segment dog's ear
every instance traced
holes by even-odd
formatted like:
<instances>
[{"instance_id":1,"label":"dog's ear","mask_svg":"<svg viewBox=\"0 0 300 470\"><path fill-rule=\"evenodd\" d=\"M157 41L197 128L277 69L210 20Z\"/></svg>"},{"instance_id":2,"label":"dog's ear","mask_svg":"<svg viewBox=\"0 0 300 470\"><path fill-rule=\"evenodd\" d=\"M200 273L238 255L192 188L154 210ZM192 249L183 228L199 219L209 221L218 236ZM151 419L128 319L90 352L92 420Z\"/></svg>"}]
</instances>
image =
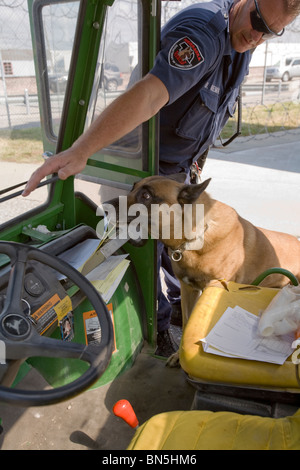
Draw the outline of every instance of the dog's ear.
<instances>
[{"instance_id":1,"label":"dog's ear","mask_svg":"<svg viewBox=\"0 0 300 470\"><path fill-rule=\"evenodd\" d=\"M172 174L165 176L169 179L171 179L180 183L185 183L187 177L186 173L174 173L176 174Z\"/></svg>"},{"instance_id":2,"label":"dog's ear","mask_svg":"<svg viewBox=\"0 0 300 470\"><path fill-rule=\"evenodd\" d=\"M191 203L192 203L196 200L197 200L201 193L204 192L211 180L211 178L209 178L202 183L195 185L193 184L189 185L185 185L181 190L179 194L177 199L180 204Z\"/></svg>"}]
</instances>

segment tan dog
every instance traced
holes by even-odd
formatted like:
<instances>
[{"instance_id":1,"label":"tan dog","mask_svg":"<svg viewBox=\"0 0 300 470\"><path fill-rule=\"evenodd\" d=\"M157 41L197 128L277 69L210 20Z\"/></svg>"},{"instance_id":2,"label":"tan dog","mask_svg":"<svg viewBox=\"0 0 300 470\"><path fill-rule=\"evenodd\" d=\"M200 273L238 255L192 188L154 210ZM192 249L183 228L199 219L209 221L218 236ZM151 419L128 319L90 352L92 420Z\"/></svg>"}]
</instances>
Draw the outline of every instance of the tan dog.
<instances>
[{"instance_id":1,"label":"tan dog","mask_svg":"<svg viewBox=\"0 0 300 470\"><path fill-rule=\"evenodd\" d=\"M196 238L188 240L181 236L177 238L171 235L169 239L165 239L159 234L160 239L169 249L169 254L173 259L172 264L174 273L181 283L181 302L184 328L199 295L204 288L213 281L222 279L248 284L268 268L281 267L291 271L300 281L300 242L297 238L290 235L256 227L248 221L239 216L235 210L229 206L210 197L205 191L210 179L198 185L186 185L172 179L168 179L160 176L153 176L144 179L135 184L133 189L128 196L128 207L136 203L144 204L150 209L151 205L165 203L169 205L178 204L182 207L186 204L204 204L204 217L202 233ZM265 278L262 285L276 287L282 287L289 283L289 279L281 274L273 274Z\"/></svg>"}]
</instances>

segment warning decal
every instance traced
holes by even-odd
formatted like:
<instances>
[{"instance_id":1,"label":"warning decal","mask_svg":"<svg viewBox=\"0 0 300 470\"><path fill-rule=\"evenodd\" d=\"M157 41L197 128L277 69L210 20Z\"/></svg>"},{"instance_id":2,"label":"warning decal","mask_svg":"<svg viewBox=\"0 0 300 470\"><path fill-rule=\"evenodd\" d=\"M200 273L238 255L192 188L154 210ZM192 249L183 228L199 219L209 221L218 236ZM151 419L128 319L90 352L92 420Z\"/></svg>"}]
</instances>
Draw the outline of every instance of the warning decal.
<instances>
[{"instance_id":1,"label":"warning decal","mask_svg":"<svg viewBox=\"0 0 300 470\"><path fill-rule=\"evenodd\" d=\"M99 320L95 311L96 310L91 310L93 311L84 312L83 315L84 324L85 332L86 344L99 344L101 340L101 329L100 325Z\"/></svg>"},{"instance_id":2,"label":"warning decal","mask_svg":"<svg viewBox=\"0 0 300 470\"><path fill-rule=\"evenodd\" d=\"M54 308L55 311L57 315L59 321L63 319L71 310L72 312L72 303L70 298L68 295L58 303Z\"/></svg>"},{"instance_id":3,"label":"warning decal","mask_svg":"<svg viewBox=\"0 0 300 470\"><path fill-rule=\"evenodd\" d=\"M31 315L32 318L36 325L37 332L41 335L53 324L58 321L57 314L54 308L61 300L59 296L55 294L37 310Z\"/></svg>"},{"instance_id":4,"label":"warning decal","mask_svg":"<svg viewBox=\"0 0 300 470\"><path fill-rule=\"evenodd\" d=\"M91 310L93 311L84 312L83 317L85 333L86 344L99 344L101 340L101 329L99 321L95 310ZM117 351L116 350L115 332L114 323L113 311L112 302L106 306L111 316L114 334L114 348L113 352Z\"/></svg>"}]
</instances>

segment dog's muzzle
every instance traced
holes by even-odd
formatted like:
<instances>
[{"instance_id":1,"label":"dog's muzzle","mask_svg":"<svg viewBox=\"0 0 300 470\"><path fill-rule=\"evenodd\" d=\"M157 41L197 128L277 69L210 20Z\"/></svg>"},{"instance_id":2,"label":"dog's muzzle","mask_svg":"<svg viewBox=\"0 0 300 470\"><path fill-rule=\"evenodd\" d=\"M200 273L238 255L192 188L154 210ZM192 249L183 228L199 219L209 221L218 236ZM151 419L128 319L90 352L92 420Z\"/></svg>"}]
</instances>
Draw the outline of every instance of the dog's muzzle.
<instances>
[{"instance_id":1,"label":"dog's muzzle","mask_svg":"<svg viewBox=\"0 0 300 470\"><path fill-rule=\"evenodd\" d=\"M119 197L110 200L106 201L103 204L103 210L104 216L108 216L109 215L107 211L105 209L105 205L107 206L111 205L115 210L115 214L116 216L112 223L116 225L116 231L120 233L122 231L122 227L120 224L120 210ZM136 239L128 238L128 241L132 246L141 247L145 245L148 239L138 238ZM128 212L126 215L126 219L127 227L134 219L133 215L132 217L128 216Z\"/></svg>"}]
</instances>

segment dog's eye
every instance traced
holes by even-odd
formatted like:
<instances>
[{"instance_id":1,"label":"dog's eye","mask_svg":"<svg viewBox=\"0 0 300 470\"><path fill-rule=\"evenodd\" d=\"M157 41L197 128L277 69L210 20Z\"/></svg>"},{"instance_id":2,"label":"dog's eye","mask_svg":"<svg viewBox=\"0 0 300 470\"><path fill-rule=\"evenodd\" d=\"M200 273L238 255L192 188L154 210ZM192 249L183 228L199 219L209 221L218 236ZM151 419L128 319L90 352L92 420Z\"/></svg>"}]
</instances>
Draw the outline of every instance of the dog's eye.
<instances>
[{"instance_id":1,"label":"dog's eye","mask_svg":"<svg viewBox=\"0 0 300 470\"><path fill-rule=\"evenodd\" d=\"M141 195L144 200L149 200L151 197L150 193L147 191L143 191L142 195Z\"/></svg>"}]
</instances>

